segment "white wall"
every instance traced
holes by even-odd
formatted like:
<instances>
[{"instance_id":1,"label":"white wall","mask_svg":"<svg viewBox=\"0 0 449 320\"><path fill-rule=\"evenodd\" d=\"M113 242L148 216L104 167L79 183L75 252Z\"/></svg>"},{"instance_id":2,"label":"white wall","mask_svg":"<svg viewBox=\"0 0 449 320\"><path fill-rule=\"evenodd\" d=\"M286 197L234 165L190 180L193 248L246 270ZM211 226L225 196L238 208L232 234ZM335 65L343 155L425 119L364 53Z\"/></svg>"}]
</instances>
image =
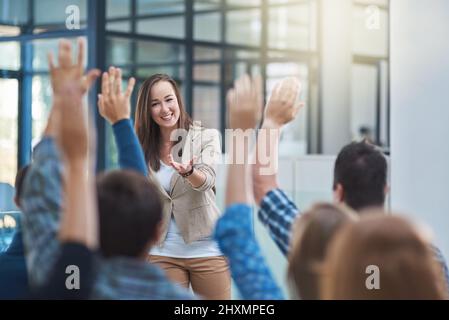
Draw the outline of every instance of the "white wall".
<instances>
[{"instance_id":1,"label":"white wall","mask_svg":"<svg viewBox=\"0 0 449 320\"><path fill-rule=\"evenodd\" d=\"M391 193L392 208L403 211L431 226L436 237L435 241L448 259L449 255L449 85L449 1L445 0L391 0L391 142L392 168L391 172L392 186Z\"/></svg>"}]
</instances>

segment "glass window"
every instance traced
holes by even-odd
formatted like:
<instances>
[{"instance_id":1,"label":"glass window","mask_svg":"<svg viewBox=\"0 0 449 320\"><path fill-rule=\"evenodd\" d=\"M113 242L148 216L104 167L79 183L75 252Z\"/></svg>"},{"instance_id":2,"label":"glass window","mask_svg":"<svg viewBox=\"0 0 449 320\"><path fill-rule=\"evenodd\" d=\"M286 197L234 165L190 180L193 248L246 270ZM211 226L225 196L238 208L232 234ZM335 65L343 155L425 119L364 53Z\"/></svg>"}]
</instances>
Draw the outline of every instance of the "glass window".
<instances>
[{"instance_id":1,"label":"glass window","mask_svg":"<svg viewBox=\"0 0 449 320\"><path fill-rule=\"evenodd\" d=\"M195 0L194 6L194 10L197 11L208 10L212 10L219 9L221 0Z\"/></svg>"},{"instance_id":2,"label":"glass window","mask_svg":"<svg viewBox=\"0 0 449 320\"><path fill-rule=\"evenodd\" d=\"M107 149L106 168L109 169L117 169L119 168L118 155L118 151L113 132L112 127L109 123L106 123L106 133Z\"/></svg>"},{"instance_id":3,"label":"glass window","mask_svg":"<svg viewBox=\"0 0 449 320\"><path fill-rule=\"evenodd\" d=\"M193 95L194 104L193 109L193 120L197 121L201 121L202 125L207 128L220 129L220 86L207 86L195 85Z\"/></svg>"},{"instance_id":4,"label":"glass window","mask_svg":"<svg viewBox=\"0 0 449 320\"><path fill-rule=\"evenodd\" d=\"M157 36L177 38L181 38L185 37L185 17L182 15L178 16L172 17L163 17L159 18L153 17L149 19L143 19L137 20L137 32L141 34L155 35Z\"/></svg>"},{"instance_id":5,"label":"glass window","mask_svg":"<svg viewBox=\"0 0 449 320\"><path fill-rule=\"evenodd\" d=\"M384 6L384 7L388 6L388 4L389 0L355 0L354 2L358 4L365 5L373 5Z\"/></svg>"},{"instance_id":6,"label":"glass window","mask_svg":"<svg viewBox=\"0 0 449 320\"><path fill-rule=\"evenodd\" d=\"M12 70L16 71L20 69L20 46L19 42L0 42L0 50L2 58L0 60L0 69Z\"/></svg>"},{"instance_id":7,"label":"glass window","mask_svg":"<svg viewBox=\"0 0 449 320\"><path fill-rule=\"evenodd\" d=\"M269 47L274 48L304 50L308 50L310 46L309 17L309 3L290 6L285 6L269 8L269 24L268 28L269 36Z\"/></svg>"},{"instance_id":8,"label":"glass window","mask_svg":"<svg viewBox=\"0 0 449 320\"><path fill-rule=\"evenodd\" d=\"M236 44L251 45L256 46L260 45L261 25L261 18L260 9L254 9L250 10L236 10L227 12L226 21L227 28L226 33L226 41L229 43Z\"/></svg>"},{"instance_id":9,"label":"glass window","mask_svg":"<svg viewBox=\"0 0 449 320\"><path fill-rule=\"evenodd\" d=\"M193 72L195 81L203 81L219 83L220 81L220 65L218 64L198 64L194 65L194 70Z\"/></svg>"},{"instance_id":10,"label":"glass window","mask_svg":"<svg viewBox=\"0 0 449 320\"><path fill-rule=\"evenodd\" d=\"M56 63L58 48L59 41L62 40L60 38L56 38L52 39L41 39L32 41L33 49L33 71L48 71L48 53L52 51L54 62ZM72 44L72 47L77 48L77 38L65 38L70 40ZM77 49L72 51L74 62L77 55ZM85 51L85 57L87 57L87 44L86 42ZM85 59L85 66L87 66L87 59Z\"/></svg>"},{"instance_id":11,"label":"glass window","mask_svg":"<svg viewBox=\"0 0 449 320\"><path fill-rule=\"evenodd\" d=\"M39 140L46 125L49 114L51 109L52 103L52 90L49 75L37 75L33 76L32 83L32 146L34 146Z\"/></svg>"},{"instance_id":12,"label":"glass window","mask_svg":"<svg viewBox=\"0 0 449 320\"><path fill-rule=\"evenodd\" d=\"M139 15L148 14L161 14L174 13L183 12L185 8L184 0L137 0L137 11Z\"/></svg>"},{"instance_id":13,"label":"glass window","mask_svg":"<svg viewBox=\"0 0 449 320\"><path fill-rule=\"evenodd\" d=\"M108 19L122 17L126 17L130 16L131 12L131 0L106 0L106 18Z\"/></svg>"},{"instance_id":14,"label":"glass window","mask_svg":"<svg viewBox=\"0 0 449 320\"><path fill-rule=\"evenodd\" d=\"M20 35L21 31L19 27L12 26L0 25L0 37L5 37L16 36Z\"/></svg>"},{"instance_id":15,"label":"glass window","mask_svg":"<svg viewBox=\"0 0 449 320\"><path fill-rule=\"evenodd\" d=\"M17 26L26 24L28 22L29 2L28 0L2 0L0 3L0 24L8 24Z\"/></svg>"},{"instance_id":16,"label":"glass window","mask_svg":"<svg viewBox=\"0 0 449 320\"><path fill-rule=\"evenodd\" d=\"M216 42L221 41L221 13L207 13L201 14L197 13L199 14L195 14L194 21L194 39L197 40Z\"/></svg>"},{"instance_id":17,"label":"glass window","mask_svg":"<svg viewBox=\"0 0 449 320\"><path fill-rule=\"evenodd\" d=\"M161 42L147 41L137 41L137 64L144 63L163 63L184 62L185 52L184 46L172 43Z\"/></svg>"},{"instance_id":18,"label":"glass window","mask_svg":"<svg viewBox=\"0 0 449 320\"><path fill-rule=\"evenodd\" d=\"M207 47L197 46L194 49L194 60L196 61L211 60L217 60L221 59L221 50L219 49Z\"/></svg>"},{"instance_id":19,"label":"glass window","mask_svg":"<svg viewBox=\"0 0 449 320\"><path fill-rule=\"evenodd\" d=\"M377 83L378 77L376 66L366 65L358 65L354 64L352 67L351 103L351 132L352 138L358 140L362 138L368 138L374 142L376 131Z\"/></svg>"},{"instance_id":20,"label":"glass window","mask_svg":"<svg viewBox=\"0 0 449 320\"><path fill-rule=\"evenodd\" d=\"M252 51L246 50L239 50L231 49L229 50L225 50L225 54L226 60L238 60L255 59L259 59L260 55L260 51L256 50Z\"/></svg>"},{"instance_id":21,"label":"glass window","mask_svg":"<svg viewBox=\"0 0 449 320\"><path fill-rule=\"evenodd\" d=\"M37 4L34 7L34 22L37 26L39 25L52 24L60 24L64 29L67 18L72 14L70 13L66 13L67 8L70 6L76 6L79 10L79 14L80 22L87 20L87 0L39 0L34 2Z\"/></svg>"},{"instance_id":22,"label":"glass window","mask_svg":"<svg viewBox=\"0 0 449 320\"><path fill-rule=\"evenodd\" d=\"M2 97L0 100L0 152L1 156L0 177L0 183L8 183L13 186L17 169L17 155L18 133L18 98L19 94L18 89L18 80L14 79L0 79L0 90Z\"/></svg>"},{"instance_id":23,"label":"glass window","mask_svg":"<svg viewBox=\"0 0 449 320\"><path fill-rule=\"evenodd\" d=\"M248 0L244 1L238 0L226 0L227 5L230 6L257 6L261 5L261 0Z\"/></svg>"},{"instance_id":24,"label":"glass window","mask_svg":"<svg viewBox=\"0 0 449 320\"><path fill-rule=\"evenodd\" d=\"M352 37L353 47L353 54L386 57L388 56L388 12L380 7L373 5L368 5L364 6L358 5L353 5L353 33Z\"/></svg>"},{"instance_id":25,"label":"glass window","mask_svg":"<svg viewBox=\"0 0 449 320\"><path fill-rule=\"evenodd\" d=\"M182 66L172 66L166 65L168 66L157 66L149 68L139 68L137 71L137 77L141 78L146 79L155 74L162 73L162 74L166 74L170 76L175 79L183 79L184 77L184 67Z\"/></svg>"},{"instance_id":26,"label":"glass window","mask_svg":"<svg viewBox=\"0 0 449 320\"><path fill-rule=\"evenodd\" d=\"M106 39L106 48L107 46L106 55L106 65L113 65L118 66L130 64L132 63L132 40L127 39L123 38L110 38L110 37Z\"/></svg>"},{"instance_id":27,"label":"glass window","mask_svg":"<svg viewBox=\"0 0 449 320\"><path fill-rule=\"evenodd\" d=\"M106 24L106 28L108 31L127 32L131 32L131 22L128 20L126 21L109 22Z\"/></svg>"},{"instance_id":28,"label":"glass window","mask_svg":"<svg viewBox=\"0 0 449 320\"><path fill-rule=\"evenodd\" d=\"M270 5L273 4L289 4L301 1L302 0L268 0L268 2Z\"/></svg>"}]
</instances>

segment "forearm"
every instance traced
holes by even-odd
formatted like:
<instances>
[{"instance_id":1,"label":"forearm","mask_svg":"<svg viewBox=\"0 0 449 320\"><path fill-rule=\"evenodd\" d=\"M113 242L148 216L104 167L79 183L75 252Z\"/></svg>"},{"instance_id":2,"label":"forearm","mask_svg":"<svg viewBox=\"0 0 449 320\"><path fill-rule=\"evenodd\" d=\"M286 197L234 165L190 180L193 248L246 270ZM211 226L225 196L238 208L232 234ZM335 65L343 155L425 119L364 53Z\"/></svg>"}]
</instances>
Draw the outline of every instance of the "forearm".
<instances>
[{"instance_id":1,"label":"forearm","mask_svg":"<svg viewBox=\"0 0 449 320\"><path fill-rule=\"evenodd\" d=\"M194 168L193 173L189 176L185 178L189 181L193 188L198 188L204 184L206 180L206 175L199 170L198 170Z\"/></svg>"},{"instance_id":2,"label":"forearm","mask_svg":"<svg viewBox=\"0 0 449 320\"><path fill-rule=\"evenodd\" d=\"M254 151L255 163L252 169L252 174L253 190L256 203L260 205L263 198L269 191L278 188L279 186L277 179L278 161L278 154L279 142L281 130L281 126L277 125L269 120L265 120L258 134L255 153Z\"/></svg>"},{"instance_id":3,"label":"forearm","mask_svg":"<svg viewBox=\"0 0 449 320\"><path fill-rule=\"evenodd\" d=\"M197 157L191 156L195 159L194 172L187 180L194 189L198 191L206 191L212 189L215 185L216 174L215 170L217 163L219 163L221 155L221 148L219 134L216 130L208 129L201 136L202 143L201 152Z\"/></svg>"},{"instance_id":4,"label":"forearm","mask_svg":"<svg viewBox=\"0 0 449 320\"><path fill-rule=\"evenodd\" d=\"M231 163L228 167L227 177L226 198L226 206L237 203L251 204L253 200L251 189L249 158L249 146L252 142L250 138L249 141L245 140L243 144L237 143L233 143L233 141L229 141L229 146L228 150L232 153L231 159L232 159ZM236 155L242 153L243 151L243 163L235 163ZM243 146L242 150L237 150L237 146ZM244 137L237 136L237 139L245 139Z\"/></svg>"},{"instance_id":5,"label":"forearm","mask_svg":"<svg viewBox=\"0 0 449 320\"><path fill-rule=\"evenodd\" d=\"M62 215L59 237L62 242L74 242L81 243L92 249L96 249L98 240L97 233L97 223L95 191L94 186L94 181L88 177L88 170L87 161L70 161L67 165L65 184L66 199L66 203L63 216Z\"/></svg>"},{"instance_id":6,"label":"forearm","mask_svg":"<svg viewBox=\"0 0 449 320\"><path fill-rule=\"evenodd\" d=\"M226 211L217 223L214 236L221 250L228 258L232 276L241 294L243 299L261 300L268 299L283 299L283 295L280 289L277 285L273 277L265 259L262 254L260 247L253 234L252 225L252 210L250 206L246 205L236 204L227 207Z\"/></svg>"},{"instance_id":7,"label":"forearm","mask_svg":"<svg viewBox=\"0 0 449 320\"><path fill-rule=\"evenodd\" d=\"M131 121L128 119L124 119L119 121L113 125L113 130L118 151L119 160L120 168L125 169L132 169L139 172L145 176L149 175L148 174L148 169L142 149L137 137L132 127Z\"/></svg>"}]
</instances>

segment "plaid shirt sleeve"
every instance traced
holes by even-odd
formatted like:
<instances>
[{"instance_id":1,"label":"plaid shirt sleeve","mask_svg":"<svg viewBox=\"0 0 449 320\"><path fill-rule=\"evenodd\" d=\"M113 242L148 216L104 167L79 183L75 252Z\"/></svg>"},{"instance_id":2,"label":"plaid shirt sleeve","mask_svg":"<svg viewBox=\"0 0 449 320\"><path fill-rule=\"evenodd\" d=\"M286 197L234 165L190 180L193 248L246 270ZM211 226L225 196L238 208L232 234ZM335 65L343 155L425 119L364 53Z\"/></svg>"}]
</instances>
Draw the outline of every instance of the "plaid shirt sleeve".
<instances>
[{"instance_id":1,"label":"plaid shirt sleeve","mask_svg":"<svg viewBox=\"0 0 449 320\"><path fill-rule=\"evenodd\" d=\"M26 250L27 267L29 271L30 284L33 286L39 286L44 285L52 268L60 250L60 245L57 237L62 198L61 193L61 167L56 146L52 138L45 138L35 147L33 155L33 162L25 178L21 200L23 215L24 243Z\"/></svg>"},{"instance_id":2,"label":"plaid shirt sleeve","mask_svg":"<svg viewBox=\"0 0 449 320\"><path fill-rule=\"evenodd\" d=\"M215 237L222 252L228 257L232 276L240 292L243 299L254 300L280 300L284 299L282 292L276 283L267 264L265 259L262 254L258 243L254 236L252 228L252 208L245 204L236 204L227 208L222 217L218 220L215 231Z\"/></svg>"},{"instance_id":3,"label":"plaid shirt sleeve","mask_svg":"<svg viewBox=\"0 0 449 320\"><path fill-rule=\"evenodd\" d=\"M445 282L446 282L446 288L448 291L449 294L449 274L448 269L445 258L439 248L433 245L431 245L431 249L434 255L435 260L436 260L441 267Z\"/></svg>"},{"instance_id":4,"label":"plaid shirt sleeve","mask_svg":"<svg viewBox=\"0 0 449 320\"><path fill-rule=\"evenodd\" d=\"M292 225L294 221L299 213L298 209L285 192L280 189L273 189L266 194L261 203L258 215L260 221L269 231L271 237L277 245L284 255L288 255L290 242Z\"/></svg>"}]
</instances>

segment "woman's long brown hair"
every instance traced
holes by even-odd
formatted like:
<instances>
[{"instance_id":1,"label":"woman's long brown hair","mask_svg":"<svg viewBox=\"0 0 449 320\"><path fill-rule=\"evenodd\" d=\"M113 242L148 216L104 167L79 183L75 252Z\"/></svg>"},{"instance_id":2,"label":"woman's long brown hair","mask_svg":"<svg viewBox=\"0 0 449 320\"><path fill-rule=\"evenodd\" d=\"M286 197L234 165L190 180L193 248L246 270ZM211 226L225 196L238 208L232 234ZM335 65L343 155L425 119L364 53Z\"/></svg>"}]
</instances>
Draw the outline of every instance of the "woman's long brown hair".
<instances>
[{"instance_id":1,"label":"woman's long brown hair","mask_svg":"<svg viewBox=\"0 0 449 320\"><path fill-rule=\"evenodd\" d=\"M136 109L135 114L135 130L143 150L146 162L154 171L158 171L160 168L160 158L161 134L159 126L151 117L151 90L154 85L162 80L168 82L173 86L180 110L180 116L177 123L177 128L182 129L189 130L192 120L185 110L183 100L178 87L174 79L165 74L155 74L146 80L139 89Z\"/></svg>"}]
</instances>

